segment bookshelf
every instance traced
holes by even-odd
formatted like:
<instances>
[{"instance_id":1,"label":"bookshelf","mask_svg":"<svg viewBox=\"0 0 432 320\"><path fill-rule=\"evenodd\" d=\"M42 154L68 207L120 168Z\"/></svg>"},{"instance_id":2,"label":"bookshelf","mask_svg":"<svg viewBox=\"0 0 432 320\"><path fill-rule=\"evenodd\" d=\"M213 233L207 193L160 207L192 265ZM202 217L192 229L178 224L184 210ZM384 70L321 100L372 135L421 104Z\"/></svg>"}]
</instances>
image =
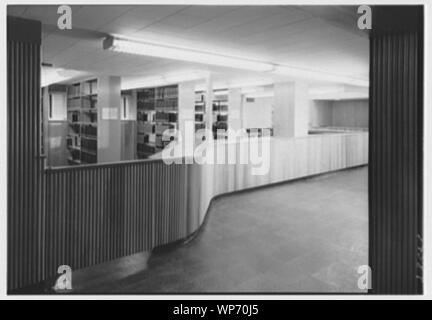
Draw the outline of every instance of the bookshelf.
<instances>
[{"instance_id":1,"label":"bookshelf","mask_svg":"<svg viewBox=\"0 0 432 320\"><path fill-rule=\"evenodd\" d=\"M70 165L74 165L90 163L97 163L97 79L92 79L72 84L67 87L67 118L69 127L67 136L68 162Z\"/></svg>"},{"instance_id":2,"label":"bookshelf","mask_svg":"<svg viewBox=\"0 0 432 320\"><path fill-rule=\"evenodd\" d=\"M178 85L171 85L169 86L139 89L137 91L137 120L138 124L137 135L137 154L139 159L144 159L162 150L168 143L174 139L174 135L164 134L166 130L178 129Z\"/></svg>"},{"instance_id":3,"label":"bookshelf","mask_svg":"<svg viewBox=\"0 0 432 320\"><path fill-rule=\"evenodd\" d=\"M196 91L195 94L195 133L199 130L204 129L206 128L205 119L206 102L205 93L204 91Z\"/></svg>"},{"instance_id":4,"label":"bookshelf","mask_svg":"<svg viewBox=\"0 0 432 320\"><path fill-rule=\"evenodd\" d=\"M222 90L214 90L212 106L213 116L213 123L212 128L214 139L226 139L227 135L226 131L228 130L228 94L226 89ZM224 131L218 133L217 131Z\"/></svg>"}]
</instances>

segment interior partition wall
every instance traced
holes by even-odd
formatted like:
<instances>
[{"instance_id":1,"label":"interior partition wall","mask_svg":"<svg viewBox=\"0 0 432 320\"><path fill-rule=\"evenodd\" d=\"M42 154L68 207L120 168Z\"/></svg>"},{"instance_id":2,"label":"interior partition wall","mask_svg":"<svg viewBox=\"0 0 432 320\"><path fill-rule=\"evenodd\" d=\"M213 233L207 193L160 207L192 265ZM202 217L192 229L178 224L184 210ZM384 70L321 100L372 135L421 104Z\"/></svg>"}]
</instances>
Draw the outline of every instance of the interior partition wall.
<instances>
[{"instance_id":1,"label":"interior partition wall","mask_svg":"<svg viewBox=\"0 0 432 320\"><path fill-rule=\"evenodd\" d=\"M423 40L423 6L378 6L372 8L373 16L373 27L370 34L370 125L369 180L369 262L372 272L372 284L371 293L382 294L414 294L422 292L422 174L422 152Z\"/></svg>"}]
</instances>

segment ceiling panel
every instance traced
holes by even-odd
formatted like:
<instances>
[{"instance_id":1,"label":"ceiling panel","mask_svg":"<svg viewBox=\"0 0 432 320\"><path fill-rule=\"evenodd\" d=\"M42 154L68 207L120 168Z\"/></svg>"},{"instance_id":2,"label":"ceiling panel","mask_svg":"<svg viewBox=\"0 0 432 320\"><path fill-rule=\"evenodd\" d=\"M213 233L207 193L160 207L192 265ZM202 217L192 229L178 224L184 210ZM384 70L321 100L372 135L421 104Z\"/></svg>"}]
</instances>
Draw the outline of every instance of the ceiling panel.
<instances>
[{"instance_id":1,"label":"ceiling panel","mask_svg":"<svg viewBox=\"0 0 432 320\"><path fill-rule=\"evenodd\" d=\"M73 10L73 25L77 26L81 28L99 31L105 25L106 25L128 11L133 7L129 6L113 6L105 5L103 6L92 5L88 6L85 6L76 13Z\"/></svg>"},{"instance_id":2,"label":"ceiling panel","mask_svg":"<svg viewBox=\"0 0 432 320\"><path fill-rule=\"evenodd\" d=\"M134 5L130 13L140 18L145 19L149 19L154 21L158 21L164 18L177 13L181 12L189 6L167 5Z\"/></svg>"},{"instance_id":3,"label":"ceiling panel","mask_svg":"<svg viewBox=\"0 0 432 320\"><path fill-rule=\"evenodd\" d=\"M173 6L169 5L101 6L72 6L73 20L73 30L67 31L57 30L56 25L58 17L57 6L8 6L8 14L39 20L43 23L43 61L54 63L59 67L89 70L96 72L130 75L169 72L186 68L198 68L240 77L250 72L200 65L178 61L110 52L102 50L102 40L108 34L119 34L194 48L199 48L222 54L235 55L321 71L345 74L355 77L368 77L368 39L355 30L355 11L348 8L332 7L264 6Z\"/></svg>"},{"instance_id":4,"label":"ceiling panel","mask_svg":"<svg viewBox=\"0 0 432 320\"><path fill-rule=\"evenodd\" d=\"M225 29L218 34L218 37L222 37L236 41L241 41L245 38L249 36L254 35L265 32L268 32L273 29L282 27L294 22L306 19L305 15L296 15L290 16L285 12L279 12L275 14L268 17L263 18L258 21L253 20L230 28Z\"/></svg>"},{"instance_id":5,"label":"ceiling panel","mask_svg":"<svg viewBox=\"0 0 432 320\"><path fill-rule=\"evenodd\" d=\"M194 28L197 32L214 33L219 32L225 29L240 25L244 23L271 15L276 13L274 11L264 7L248 6L250 7L241 7L219 16L207 22L201 24L192 29L193 32Z\"/></svg>"},{"instance_id":6,"label":"ceiling panel","mask_svg":"<svg viewBox=\"0 0 432 320\"><path fill-rule=\"evenodd\" d=\"M239 6L212 6L209 10L209 6L203 6L191 5L182 11L183 14L202 17L203 18L207 20L210 20L234 10L240 8Z\"/></svg>"}]
</instances>

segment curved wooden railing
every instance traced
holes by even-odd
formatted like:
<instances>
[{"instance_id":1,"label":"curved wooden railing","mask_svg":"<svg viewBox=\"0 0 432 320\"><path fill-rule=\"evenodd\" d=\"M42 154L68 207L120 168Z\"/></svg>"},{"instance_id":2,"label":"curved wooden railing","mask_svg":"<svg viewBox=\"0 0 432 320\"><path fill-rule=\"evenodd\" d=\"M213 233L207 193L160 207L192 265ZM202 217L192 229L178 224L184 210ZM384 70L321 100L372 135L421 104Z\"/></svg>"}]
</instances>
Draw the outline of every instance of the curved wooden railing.
<instances>
[{"instance_id":1,"label":"curved wooden railing","mask_svg":"<svg viewBox=\"0 0 432 320\"><path fill-rule=\"evenodd\" d=\"M200 165L196 163L167 165L161 160L144 160L115 163L53 168L46 169L46 210L44 220L43 258L46 278L55 275L59 265L67 264L74 270L135 253L150 250L155 247L186 238L198 230L203 222L212 199L217 195L337 170L350 167L367 164L368 154L368 132L357 132L356 133L313 135L300 138L271 138L269 172L263 175L251 175L253 164L208 164ZM236 151L237 159L242 151L237 145ZM216 144L216 149L225 147L224 144Z\"/></svg>"}]
</instances>

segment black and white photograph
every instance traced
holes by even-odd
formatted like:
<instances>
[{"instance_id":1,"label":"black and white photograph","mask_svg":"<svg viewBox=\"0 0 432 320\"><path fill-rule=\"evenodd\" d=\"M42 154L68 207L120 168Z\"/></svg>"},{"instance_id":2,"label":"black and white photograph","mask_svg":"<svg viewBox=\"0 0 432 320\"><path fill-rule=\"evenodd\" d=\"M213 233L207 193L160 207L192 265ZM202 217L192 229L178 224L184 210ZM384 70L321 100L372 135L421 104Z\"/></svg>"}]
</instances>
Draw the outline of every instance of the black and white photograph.
<instances>
[{"instance_id":1,"label":"black and white photograph","mask_svg":"<svg viewBox=\"0 0 432 320\"><path fill-rule=\"evenodd\" d=\"M426 3L312 3L268 2L153 3L116 1L56 3L8 1L4 6L5 46L4 114L3 133L4 204L5 294L10 298L28 296L66 298L76 296L104 297L133 295L143 298L194 296L232 297L299 296L348 296L355 299L385 295L407 295L422 298L428 293L425 278L431 275L424 258L427 244L426 203L426 146L430 109L427 113L426 49L430 44L425 37L431 9ZM171 313L207 317L210 312L221 312L225 309L188 309L183 305ZM249 305L237 311L252 318L261 307Z\"/></svg>"}]
</instances>

